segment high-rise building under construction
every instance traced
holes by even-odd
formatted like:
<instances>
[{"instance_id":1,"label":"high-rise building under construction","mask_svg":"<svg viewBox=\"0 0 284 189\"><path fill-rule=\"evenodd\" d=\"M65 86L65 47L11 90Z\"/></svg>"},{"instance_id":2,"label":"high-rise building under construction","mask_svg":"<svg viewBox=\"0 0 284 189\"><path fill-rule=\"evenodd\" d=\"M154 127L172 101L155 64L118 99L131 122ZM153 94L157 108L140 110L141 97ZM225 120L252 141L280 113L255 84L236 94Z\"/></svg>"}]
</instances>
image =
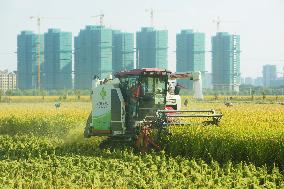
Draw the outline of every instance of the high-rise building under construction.
<instances>
[{"instance_id":1,"label":"high-rise building under construction","mask_svg":"<svg viewBox=\"0 0 284 189\"><path fill-rule=\"evenodd\" d=\"M122 32L118 30L114 30L113 32L112 39L112 47L113 45L112 52L112 63L113 71L115 72L123 70L130 70L134 68L134 34L132 33Z\"/></svg>"},{"instance_id":2,"label":"high-rise building under construction","mask_svg":"<svg viewBox=\"0 0 284 189\"><path fill-rule=\"evenodd\" d=\"M44 58L43 54L44 50L43 35L34 34L32 31L22 31L17 37L17 84L19 89L30 89L39 88L42 82L43 81L39 79L42 78L42 64L44 60ZM40 70L39 72L38 67L40 63ZM40 78L38 76L39 74ZM40 83L37 82L40 81Z\"/></svg>"},{"instance_id":3,"label":"high-rise building under construction","mask_svg":"<svg viewBox=\"0 0 284 189\"><path fill-rule=\"evenodd\" d=\"M167 30L156 30L152 27L143 27L140 31L136 32L136 68L163 68L167 69L168 67L167 53L168 47L168 34Z\"/></svg>"},{"instance_id":4,"label":"high-rise building under construction","mask_svg":"<svg viewBox=\"0 0 284 189\"><path fill-rule=\"evenodd\" d=\"M75 73L74 86L77 89L90 89L91 85L92 79L95 75L101 78L105 78L109 76L113 71L112 66L112 30L105 27L101 25L99 26L86 26L86 28L81 30L78 35L74 40L75 54L75 60L74 69Z\"/></svg>"},{"instance_id":5,"label":"high-rise building under construction","mask_svg":"<svg viewBox=\"0 0 284 189\"><path fill-rule=\"evenodd\" d=\"M214 90L227 91L239 91L240 79L240 35L232 35L226 32L218 32L216 35L212 37L212 72L213 76L212 80L213 88Z\"/></svg>"},{"instance_id":6,"label":"high-rise building under construction","mask_svg":"<svg viewBox=\"0 0 284 189\"><path fill-rule=\"evenodd\" d=\"M43 75L43 88L48 89L72 89L72 32L63 32L58 29L49 29L47 33L44 34L44 61L43 68L44 66Z\"/></svg>"},{"instance_id":7,"label":"high-rise building under construction","mask_svg":"<svg viewBox=\"0 0 284 189\"><path fill-rule=\"evenodd\" d=\"M203 77L204 77L205 69L205 34L200 32L193 32L193 30L183 30L178 34L176 36L176 71L178 72L182 72L199 71L201 72ZM178 81L190 89L192 89L193 85L192 81L191 81L187 79L185 80Z\"/></svg>"}]
</instances>

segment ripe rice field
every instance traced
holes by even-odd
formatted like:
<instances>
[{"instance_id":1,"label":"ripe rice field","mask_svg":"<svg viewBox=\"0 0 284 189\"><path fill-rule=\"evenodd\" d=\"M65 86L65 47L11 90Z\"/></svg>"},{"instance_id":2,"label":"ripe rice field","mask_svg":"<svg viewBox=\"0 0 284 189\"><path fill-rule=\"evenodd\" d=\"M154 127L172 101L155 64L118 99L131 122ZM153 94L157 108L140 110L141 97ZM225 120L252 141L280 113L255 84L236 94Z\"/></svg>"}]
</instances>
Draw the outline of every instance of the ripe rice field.
<instances>
[{"instance_id":1,"label":"ripe rice field","mask_svg":"<svg viewBox=\"0 0 284 189\"><path fill-rule=\"evenodd\" d=\"M58 100L66 102L90 102L90 96L83 95L82 94L78 100L78 96L74 96L70 95L64 99L63 96L4 96L0 97L0 102L24 103L45 102L54 102ZM267 95L264 97L259 95L255 95L252 100L252 96L248 95L249 96L236 96L232 95L220 96L214 96L210 95L212 96L206 96L204 97L204 101L208 101L212 102L216 101L217 102L221 101L222 102L226 100L231 98L232 101L252 102L257 103L274 103L283 102L284 100L284 96L282 95L276 96L278 95Z\"/></svg>"},{"instance_id":2,"label":"ripe rice field","mask_svg":"<svg viewBox=\"0 0 284 189\"><path fill-rule=\"evenodd\" d=\"M174 126L170 128L172 135L163 137L161 143L164 148L163 151L144 154L137 153L130 148L109 150L110 149L99 149L98 145L104 138L94 137L90 139L83 139L83 130L85 122L91 109L90 102L64 102L59 109L54 108L54 103L0 103L0 188L258 188L284 188L284 106L279 104L256 104L239 102L228 108L222 103L195 102L189 103L189 109L208 109L213 108L223 113L224 115L219 126L194 126L186 127Z\"/></svg>"}]
</instances>

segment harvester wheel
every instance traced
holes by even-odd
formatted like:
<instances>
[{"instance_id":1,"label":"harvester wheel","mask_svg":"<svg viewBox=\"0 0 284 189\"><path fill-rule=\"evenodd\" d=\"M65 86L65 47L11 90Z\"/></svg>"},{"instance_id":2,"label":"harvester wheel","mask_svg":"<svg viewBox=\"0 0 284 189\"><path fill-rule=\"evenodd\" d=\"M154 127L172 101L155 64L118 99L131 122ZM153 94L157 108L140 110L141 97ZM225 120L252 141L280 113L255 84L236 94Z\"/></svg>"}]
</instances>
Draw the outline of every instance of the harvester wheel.
<instances>
[{"instance_id":1,"label":"harvester wheel","mask_svg":"<svg viewBox=\"0 0 284 189\"><path fill-rule=\"evenodd\" d=\"M110 138L108 138L104 140L99 144L99 148L102 149L108 149L109 147L109 149L113 146L111 145L112 143L110 139Z\"/></svg>"},{"instance_id":2,"label":"harvester wheel","mask_svg":"<svg viewBox=\"0 0 284 189\"><path fill-rule=\"evenodd\" d=\"M91 112L88 117L84 131L84 138L90 138L91 137L90 130L90 126L92 119L92 112Z\"/></svg>"}]
</instances>

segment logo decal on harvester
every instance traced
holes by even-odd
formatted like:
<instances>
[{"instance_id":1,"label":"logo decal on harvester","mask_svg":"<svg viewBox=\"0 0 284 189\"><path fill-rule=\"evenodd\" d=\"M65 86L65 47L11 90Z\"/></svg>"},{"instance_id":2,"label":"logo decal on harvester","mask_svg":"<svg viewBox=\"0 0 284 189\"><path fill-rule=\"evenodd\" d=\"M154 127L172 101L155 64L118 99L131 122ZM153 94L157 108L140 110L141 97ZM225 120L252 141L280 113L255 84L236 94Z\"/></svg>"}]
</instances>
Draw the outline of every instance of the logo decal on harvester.
<instances>
[{"instance_id":1,"label":"logo decal on harvester","mask_svg":"<svg viewBox=\"0 0 284 189\"><path fill-rule=\"evenodd\" d=\"M107 94L105 90L104 87L103 87L100 93L100 97L101 96L104 101L106 99L104 98L108 95Z\"/></svg>"}]
</instances>

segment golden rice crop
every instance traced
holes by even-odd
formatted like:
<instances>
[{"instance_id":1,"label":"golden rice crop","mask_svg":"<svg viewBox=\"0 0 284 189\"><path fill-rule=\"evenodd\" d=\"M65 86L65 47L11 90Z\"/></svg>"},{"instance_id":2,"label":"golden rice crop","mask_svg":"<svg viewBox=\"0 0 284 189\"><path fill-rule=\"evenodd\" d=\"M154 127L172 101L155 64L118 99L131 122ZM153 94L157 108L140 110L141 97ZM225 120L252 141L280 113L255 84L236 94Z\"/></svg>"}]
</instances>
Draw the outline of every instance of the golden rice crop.
<instances>
[{"instance_id":1,"label":"golden rice crop","mask_svg":"<svg viewBox=\"0 0 284 189\"><path fill-rule=\"evenodd\" d=\"M60 108L55 108L54 103L45 103L41 104L33 103L22 103L16 104L13 103L9 104L2 104L0 111L0 133L14 135L18 133L25 134L35 134L44 136L47 135L51 135L55 136L66 135L70 129L80 126L84 125L86 119L90 111L90 105L87 103L83 103L84 105L79 104L81 103L73 103L72 106L67 103L63 103Z\"/></svg>"},{"instance_id":2,"label":"golden rice crop","mask_svg":"<svg viewBox=\"0 0 284 189\"><path fill-rule=\"evenodd\" d=\"M261 103L274 102L283 102L284 100L284 96L282 95L264 95L266 96L261 95L253 96L253 99L251 95L244 96L236 95L220 95L216 97L217 96L210 95L212 96L208 95L210 96L205 96L204 99L206 101L212 101L216 100L220 101L229 100L231 99L233 101L253 101ZM185 98L187 98L186 96Z\"/></svg>"},{"instance_id":3,"label":"golden rice crop","mask_svg":"<svg viewBox=\"0 0 284 189\"><path fill-rule=\"evenodd\" d=\"M213 107L224 114L219 126L198 126L180 127L176 126L171 128L172 136L166 138L163 142L167 144L167 148L171 154L182 155L192 157L200 157L208 161L213 159L223 163L229 161L239 162L244 161L251 162L257 165L261 165L266 164L271 165L276 164L284 168L284 106L277 104L236 104L232 107L227 107L222 104L192 104L193 108L200 108Z\"/></svg>"},{"instance_id":4,"label":"golden rice crop","mask_svg":"<svg viewBox=\"0 0 284 189\"><path fill-rule=\"evenodd\" d=\"M128 150L115 149L114 151L100 150L98 146L102 139L94 137L90 139L83 139L83 128L91 108L89 103L71 103L62 103L61 107L56 109L53 103L20 103L0 104L0 188L234 188L253 188L257 186L265 188L284 188L283 168L284 156L284 106L277 104L236 104L231 108L219 103L201 103L197 102L188 104L191 109L212 108L219 110L224 116L219 126L200 126L180 127L176 126L169 128L173 135L163 138L166 151L141 155Z\"/></svg>"},{"instance_id":5,"label":"golden rice crop","mask_svg":"<svg viewBox=\"0 0 284 189\"><path fill-rule=\"evenodd\" d=\"M80 99L78 99L78 96L67 96L67 97L63 99L63 97L59 96L23 96L9 96L11 97L4 96L2 97L2 101L5 102L12 102L17 103L22 102L26 103L43 102L54 102L59 100L65 102L78 102L76 101L85 102L90 102L90 96L83 95L85 96L80 96Z\"/></svg>"}]
</instances>

